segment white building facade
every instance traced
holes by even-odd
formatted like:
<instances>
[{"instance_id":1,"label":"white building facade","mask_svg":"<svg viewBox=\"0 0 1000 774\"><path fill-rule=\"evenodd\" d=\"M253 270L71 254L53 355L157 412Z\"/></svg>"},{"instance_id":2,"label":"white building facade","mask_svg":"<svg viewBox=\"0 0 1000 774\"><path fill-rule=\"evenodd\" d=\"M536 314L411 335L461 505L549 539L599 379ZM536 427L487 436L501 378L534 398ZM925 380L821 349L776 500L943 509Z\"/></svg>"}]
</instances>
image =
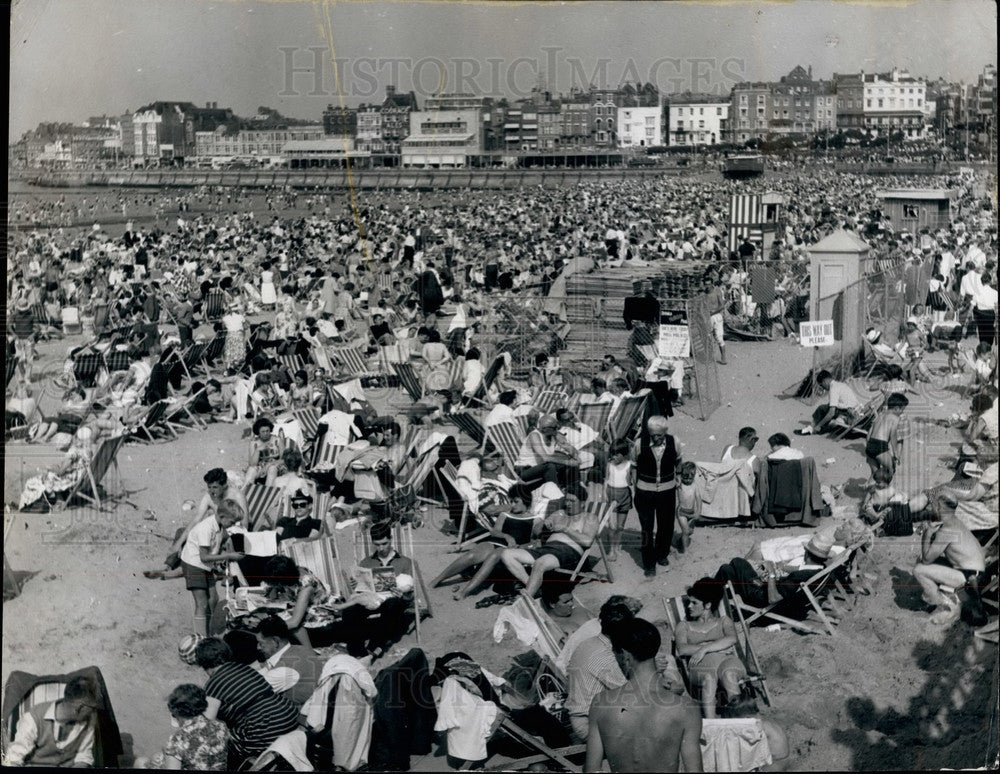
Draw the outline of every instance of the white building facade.
<instances>
[{"instance_id":1,"label":"white building facade","mask_svg":"<svg viewBox=\"0 0 1000 774\"><path fill-rule=\"evenodd\" d=\"M729 116L730 102L728 98L705 95L707 96L676 97L670 98L668 116L668 144L672 146L692 146L713 145L726 141L729 124Z\"/></svg>"},{"instance_id":2,"label":"white building facade","mask_svg":"<svg viewBox=\"0 0 1000 774\"><path fill-rule=\"evenodd\" d=\"M663 130L663 114L660 106L640 107L627 106L617 108L618 142L619 148L630 148L660 146L664 145Z\"/></svg>"}]
</instances>

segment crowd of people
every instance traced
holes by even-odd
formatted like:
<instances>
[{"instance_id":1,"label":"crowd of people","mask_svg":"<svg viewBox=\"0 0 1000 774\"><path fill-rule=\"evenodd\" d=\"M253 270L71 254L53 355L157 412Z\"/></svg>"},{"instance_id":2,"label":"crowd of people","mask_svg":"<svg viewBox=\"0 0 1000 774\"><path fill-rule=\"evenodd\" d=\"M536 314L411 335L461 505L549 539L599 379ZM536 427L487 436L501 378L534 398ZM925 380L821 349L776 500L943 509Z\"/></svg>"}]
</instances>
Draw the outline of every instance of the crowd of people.
<instances>
[{"instance_id":1,"label":"crowd of people","mask_svg":"<svg viewBox=\"0 0 1000 774\"><path fill-rule=\"evenodd\" d=\"M152 580L182 580L192 595L193 619L180 656L209 675L204 685L179 684L166 702L176 730L148 767L222 769L274 751L288 763L356 769L402 743L382 722L391 699L374 666L422 615L419 558L405 555L399 527L428 530L426 501L440 502L447 532L466 550L430 583L429 590L455 583L454 601L493 587L475 606L527 604L556 635L562 667L553 671L565 706L546 708L536 688L517 690L516 669L500 680L464 653L442 655L431 671L422 652L405 655L429 674L433 731L443 732L451 763L479 765L498 749L507 719L553 748L585 744L587 770L701 770L704 720L753 716L757 711L730 606L741 601L797 620L808 617L812 603L800 586L830 565L829 582L863 583L840 554L927 523L913 571L936 626L955 622L967 597L972 622L982 623L980 592L990 579L984 542L997 527L996 222L964 188L949 230L897 235L878 210L875 179L816 176L774 181L789 203L771 254L729 255L724 244L730 184L671 178L475 196L375 192L356 210L333 213L326 197L269 192L266 212L239 211L247 192L207 190L173 196L174 228L127 225L120 238L103 231L22 230L12 235L8 258L7 430L65 450L63 462L26 482L18 505L30 513L73 504L104 441L234 423L246 429L246 466L208 470L203 494L163 564L145 573ZM584 377L559 358L566 336L565 277L590 266L654 274L659 261L713 262L709 287L722 363L726 362L722 320L770 320L779 335L791 334L790 308L807 293L807 248L838 227L860 233L886 261L933 266L925 297L911 298L903 332L869 330L867 344L882 367L877 402L859 397L847 374L815 373L815 383L828 398L799 433L863 433L872 482L854 520L833 523L827 516L839 493L819 482L814 463L781 431L772 432L763 455L755 427L740 428L716 462L685 459L670 427L671 407L684 397L683 363L634 362L626 352L593 353ZM640 618L638 600L612 595L596 615L575 605L571 588L599 559L622 568L632 547L647 581L682 561L700 526L712 521L802 524L813 528L796 541L727 560L689 588L676 625ZM948 352L947 370L966 370L971 407L954 481L914 495L892 488L906 434L908 397L921 379L939 379L931 353L938 346ZM88 691L75 691L17 726L17 762L85 763L86 734L70 752L58 735L69 714L87 726ZM320 545L354 519L364 550L341 590L296 559L295 545ZM69 307L83 334L56 374L36 374L37 340L60 337ZM747 264L766 258L777 267L778 305L757 311L749 293ZM220 603L217 587L224 580L231 591L259 592L254 611ZM760 732L775 759L789 753L781 730L762 719ZM516 316L531 322L530 344L497 334ZM625 528L634 510L641 535L633 547ZM135 196L118 194L121 215L128 218ZM259 493L278 492L263 513L255 507ZM255 535L272 535L262 551Z\"/></svg>"}]
</instances>

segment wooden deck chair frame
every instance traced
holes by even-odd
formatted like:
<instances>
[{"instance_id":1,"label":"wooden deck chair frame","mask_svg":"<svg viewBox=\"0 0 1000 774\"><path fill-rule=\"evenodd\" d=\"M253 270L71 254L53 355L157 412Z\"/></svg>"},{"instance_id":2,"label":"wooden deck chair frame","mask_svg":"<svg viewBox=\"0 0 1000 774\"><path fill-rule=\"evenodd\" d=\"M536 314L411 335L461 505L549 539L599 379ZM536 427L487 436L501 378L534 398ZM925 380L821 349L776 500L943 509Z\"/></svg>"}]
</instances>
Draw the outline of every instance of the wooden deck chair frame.
<instances>
[{"instance_id":1,"label":"wooden deck chair frame","mask_svg":"<svg viewBox=\"0 0 1000 774\"><path fill-rule=\"evenodd\" d=\"M828 564L798 586L805 595L812 610L819 618L827 633L833 636L835 632L830 616L824 609L819 598L811 587L823 580L840 568L854 561L856 554L867 541L867 537L849 546ZM745 602L734 589L734 598L742 612L748 612L752 614L744 620L747 626L759 619L766 618L781 622L799 631L810 634L823 633L807 622L790 618L774 613L773 609L780 604L781 599L760 609ZM837 595L846 599L849 593L835 575L833 587L824 596L830 603L838 617L844 614L836 600Z\"/></svg>"},{"instance_id":2,"label":"wooden deck chair frame","mask_svg":"<svg viewBox=\"0 0 1000 774\"><path fill-rule=\"evenodd\" d=\"M299 423L304 440L314 439L317 433L319 422L321 415L319 409L311 408L293 410L291 413Z\"/></svg>"},{"instance_id":3,"label":"wooden deck chair frame","mask_svg":"<svg viewBox=\"0 0 1000 774\"><path fill-rule=\"evenodd\" d=\"M872 421L888 399L886 395L879 393L858 409L851 421L843 425L837 425L828 433L828 437L835 440L845 438L854 432L861 432L864 425Z\"/></svg>"},{"instance_id":4,"label":"wooden deck chair frame","mask_svg":"<svg viewBox=\"0 0 1000 774\"><path fill-rule=\"evenodd\" d=\"M607 428L612 412L613 404L609 403L595 403L581 405L574 413L577 419L591 428L600 436L604 433Z\"/></svg>"},{"instance_id":5,"label":"wooden deck chair frame","mask_svg":"<svg viewBox=\"0 0 1000 774\"><path fill-rule=\"evenodd\" d=\"M579 744L557 749L550 748L543 741L527 732L507 716L501 723L499 728L516 740L537 752L533 756L507 761L492 767L487 766L486 771L521 771L533 764L549 762L559 765L563 770L572 774L579 774L582 770L582 766L572 763L567 756L582 755L586 750L586 744Z\"/></svg>"},{"instance_id":6,"label":"wooden deck chair frame","mask_svg":"<svg viewBox=\"0 0 1000 774\"><path fill-rule=\"evenodd\" d=\"M496 356L487 370L484 375L481 383L473 394L466 399L466 405L478 404L483 405L486 397L493 385L504 362L503 354Z\"/></svg>"},{"instance_id":7,"label":"wooden deck chair frame","mask_svg":"<svg viewBox=\"0 0 1000 774\"><path fill-rule=\"evenodd\" d=\"M191 410L191 406L207 391L207 387L204 387L194 394L187 397L179 404L175 406L168 406L169 412L164 415L164 422L169 429L176 435L176 430L184 428L183 420L187 420L194 424L198 429L204 429L208 425Z\"/></svg>"},{"instance_id":8,"label":"wooden deck chair frame","mask_svg":"<svg viewBox=\"0 0 1000 774\"><path fill-rule=\"evenodd\" d=\"M533 407L543 414L553 414L556 410L565 406L568 401L568 396L564 390L553 388L544 388L532 402Z\"/></svg>"},{"instance_id":9,"label":"wooden deck chair frame","mask_svg":"<svg viewBox=\"0 0 1000 774\"><path fill-rule=\"evenodd\" d=\"M222 354L224 350L226 338L226 333L223 331L216 334L214 338L207 343L202 353L201 359L198 365L198 371L207 378L211 377L213 373L212 369L212 365Z\"/></svg>"},{"instance_id":10,"label":"wooden deck chair frame","mask_svg":"<svg viewBox=\"0 0 1000 774\"><path fill-rule=\"evenodd\" d=\"M484 526L479 519L479 514L473 510L466 495L458 486L458 471L450 460L445 462L440 471L442 477L461 498L463 505L463 509L456 541L457 547L456 551L460 551L486 537L489 533L485 532L469 540L465 539L468 526L468 518L470 513L480 526Z\"/></svg>"},{"instance_id":11,"label":"wooden deck chair frame","mask_svg":"<svg viewBox=\"0 0 1000 774\"><path fill-rule=\"evenodd\" d=\"M248 482L244 494L247 504L248 525L251 531L256 531L265 521L269 513L277 506L281 508L282 488ZM277 522L273 519L272 525Z\"/></svg>"},{"instance_id":12,"label":"wooden deck chair frame","mask_svg":"<svg viewBox=\"0 0 1000 774\"><path fill-rule=\"evenodd\" d=\"M423 384L417 376L414 367L412 363L391 363L392 367L400 381L402 387L410 397L413 402L417 402L423 398L424 394Z\"/></svg>"},{"instance_id":13,"label":"wooden deck chair frame","mask_svg":"<svg viewBox=\"0 0 1000 774\"><path fill-rule=\"evenodd\" d=\"M603 542L604 533L615 511L615 506L613 502L591 500L583 504L583 510L592 513L596 513L600 515L597 532L591 545L585 550L576 567L570 576L570 581L575 581L579 578L604 582L614 582L613 572L609 563ZM599 564L603 563L605 574L599 573L595 570L584 570L589 559L595 555L595 548L599 559Z\"/></svg>"},{"instance_id":14,"label":"wooden deck chair frame","mask_svg":"<svg viewBox=\"0 0 1000 774\"><path fill-rule=\"evenodd\" d=\"M731 581L727 581L723 602L724 608L727 614L733 621L737 629L737 652L747 672L745 680L764 701L767 705L771 706L770 696L766 684L766 679L752 644L749 628L739 604Z\"/></svg>"},{"instance_id":15,"label":"wooden deck chair frame","mask_svg":"<svg viewBox=\"0 0 1000 774\"><path fill-rule=\"evenodd\" d=\"M99 511L104 508L100 493L100 484L112 465L120 479L120 471L117 461L117 455L128 436L122 435L104 440L88 466L86 470L86 475L80 479L68 494L66 502L70 503L74 497L80 497L97 507ZM85 485L89 487L89 493L84 489Z\"/></svg>"},{"instance_id":16,"label":"wooden deck chair frame","mask_svg":"<svg viewBox=\"0 0 1000 774\"><path fill-rule=\"evenodd\" d=\"M350 371L352 375L357 376L365 375L370 373L370 369L360 346L346 346L340 347L330 348L328 352L332 360L336 361Z\"/></svg>"},{"instance_id":17,"label":"wooden deck chair frame","mask_svg":"<svg viewBox=\"0 0 1000 774\"><path fill-rule=\"evenodd\" d=\"M131 437L146 443L151 443L156 441L155 431L160 428L167 430L172 436L177 437L176 433L166 422L166 413L169 403L165 400L160 400L151 405L142 420L136 427Z\"/></svg>"}]
</instances>

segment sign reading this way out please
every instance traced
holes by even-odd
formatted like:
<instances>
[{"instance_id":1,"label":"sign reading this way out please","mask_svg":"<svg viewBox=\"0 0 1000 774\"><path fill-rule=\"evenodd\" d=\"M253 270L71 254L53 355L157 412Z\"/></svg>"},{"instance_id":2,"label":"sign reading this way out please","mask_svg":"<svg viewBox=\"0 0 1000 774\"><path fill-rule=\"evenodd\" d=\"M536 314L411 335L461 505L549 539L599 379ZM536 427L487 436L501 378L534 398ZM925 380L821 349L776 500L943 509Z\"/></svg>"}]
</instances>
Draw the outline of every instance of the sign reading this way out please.
<instances>
[{"instance_id":1,"label":"sign reading this way out please","mask_svg":"<svg viewBox=\"0 0 1000 774\"><path fill-rule=\"evenodd\" d=\"M834 333L834 324L833 320L822 320L818 321L800 322L800 331L799 335L801 345L805 347L814 347L829 346L835 344Z\"/></svg>"}]
</instances>

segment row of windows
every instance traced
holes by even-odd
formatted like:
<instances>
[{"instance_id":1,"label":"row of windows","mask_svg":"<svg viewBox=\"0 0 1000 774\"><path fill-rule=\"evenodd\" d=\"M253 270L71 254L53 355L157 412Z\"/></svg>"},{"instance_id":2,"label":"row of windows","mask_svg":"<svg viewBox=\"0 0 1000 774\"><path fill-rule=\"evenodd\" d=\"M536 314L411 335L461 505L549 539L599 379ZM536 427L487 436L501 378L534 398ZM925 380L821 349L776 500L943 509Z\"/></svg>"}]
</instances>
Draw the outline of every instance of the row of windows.
<instances>
[{"instance_id":1,"label":"row of windows","mask_svg":"<svg viewBox=\"0 0 1000 774\"><path fill-rule=\"evenodd\" d=\"M909 99L908 104L904 104L904 100L900 99L900 108L907 107L922 107L923 100L917 97L916 101L916 105L914 105L914 99ZM877 107L881 108L885 107L885 100L881 98L877 98ZM896 99L894 98L889 99L889 107L896 108ZM870 98L866 100L868 109L873 107L873 100Z\"/></svg>"}]
</instances>

